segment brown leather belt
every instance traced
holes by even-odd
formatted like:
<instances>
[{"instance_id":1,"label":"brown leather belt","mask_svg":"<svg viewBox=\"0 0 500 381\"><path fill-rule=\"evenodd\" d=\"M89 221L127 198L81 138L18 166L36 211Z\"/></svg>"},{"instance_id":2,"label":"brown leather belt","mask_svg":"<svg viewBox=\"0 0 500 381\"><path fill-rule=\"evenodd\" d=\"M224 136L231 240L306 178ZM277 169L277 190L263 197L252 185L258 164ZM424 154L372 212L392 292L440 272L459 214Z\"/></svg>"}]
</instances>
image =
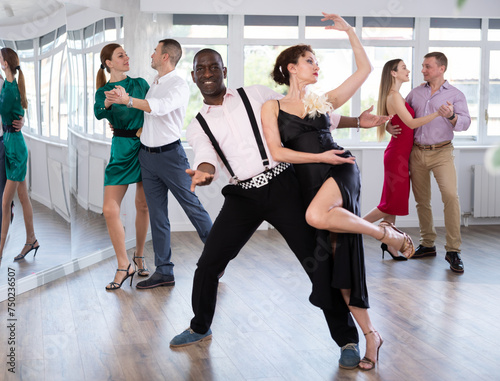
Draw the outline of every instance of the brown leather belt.
<instances>
[{"instance_id":1,"label":"brown leather belt","mask_svg":"<svg viewBox=\"0 0 500 381\"><path fill-rule=\"evenodd\" d=\"M419 144L416 142L414 142L414 145L418 147L421 150L433 150L438 149L451 145L451 140L449 141L447 141L440 143L432 145L423 145Z\"/></svg>"}]
</instances>

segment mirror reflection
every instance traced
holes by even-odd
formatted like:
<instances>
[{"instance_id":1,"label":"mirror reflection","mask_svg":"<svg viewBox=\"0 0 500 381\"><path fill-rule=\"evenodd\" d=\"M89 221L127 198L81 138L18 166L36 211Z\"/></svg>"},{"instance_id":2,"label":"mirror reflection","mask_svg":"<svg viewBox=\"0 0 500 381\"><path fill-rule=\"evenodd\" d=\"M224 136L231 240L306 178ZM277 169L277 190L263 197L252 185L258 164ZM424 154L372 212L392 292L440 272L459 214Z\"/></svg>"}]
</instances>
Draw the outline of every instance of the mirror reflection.
<instances>
[{"instance_id":1,"label":"mirror reflection","mask_svg":"<svg viewBox=\"0 0 500 381\"><path fill-rule=\"evenodd\" d=\"M14 133L16 144L10 148L17 150L23 139L26 145L26 161L19 170L24 173L25 186L19 186L22 204L16 191L13 196L14 206L12 210L13 216L6 239L0 266L14 268L18 279L68 261L71 255L70 226L71 217L69 197L68 134L67 122L68 112L67 30L64 5L56 0L37 4L29 2L2 1L0 15L0 48L7 48L4 52L13 51L19 59L19 68L12 79L20 83L20 70L24 77L27 106L24 111L23 126L21 132ZM13 73L8 64L2 66L2 74L5 79ZM6 282L6 271L0 271L0 286ZM18 256L32 249L23 259ZM27 200L31 201L32 209L31 213ZM8 92L1 91L7 98ZM33 218L33 230L30 223ZM22 192L25 188L26 198ZM13 180L21 180L21 176Z\"/></svg>"},{"instance_id":2,"label":"mirror reflection","mask_svg":"<svg viewBox=\"0 0 500 381\"><path fill-rule=\"evenodd\" d=\"M85 257L87 261L96 262L114 253L102 213L104 188L104 171L109 159L112 133L105 121L98 121L93 114L95 87L95 76L100 65L99 52L104 45L110 42L123 43L123 20L121 16L110 12L52 0L35 4L30 1L1 0L0 5L0 48L8 48L18 56L24 77L27 106L24 111L23 126L19 135L26 143L27 158L25 166L26 192L32 204L34 229L30 229L29 207L24 211L16 191L13 199L12 220L0 263L1 267L14 268L18 280L30 275L44 276L48 270L56 272L71 272L79 267L78 259ZM134 188L123 200L121 218L125 229L127 249L135 245L134 226ZM6 284L7 271L0 271L0 288ZM33 248L24 258L18 257ZM1 70L2 77L6 77L6 70Z\"/></svg>"}]
</instances>

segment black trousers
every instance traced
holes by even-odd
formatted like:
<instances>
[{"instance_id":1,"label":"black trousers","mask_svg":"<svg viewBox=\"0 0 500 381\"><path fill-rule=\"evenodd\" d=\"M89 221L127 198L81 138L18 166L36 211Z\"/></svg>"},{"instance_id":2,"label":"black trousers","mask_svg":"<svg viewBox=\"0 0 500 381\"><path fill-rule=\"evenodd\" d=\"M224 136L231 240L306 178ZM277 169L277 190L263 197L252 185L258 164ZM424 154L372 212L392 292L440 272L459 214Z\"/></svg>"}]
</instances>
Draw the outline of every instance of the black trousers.
<instances>
[{"instance_id":1,"label":"black trousers","mask_svg":"<svg viewBox=\"0 0 500 381\"><path fill-rule=\"evenodd\" d=\"M229 185L222 189L225 200L222 208L212 227L196 269L193 282L192 305L195 316L191 321L191 329L198 333L205 333L210 328L215 311L218 285L218 276L226 267L230 260L236 257L239 252L263 221L267 221L278 230L305 269L314 254L315 244L315 231L305 222L305 209L300 192L298 181L291 167L260 188L244 189L235 185ZM338 311L323 310L333 339L339 346L358 341L358 334L350 313L343 308Z\"/></svg>"}]
</instances>

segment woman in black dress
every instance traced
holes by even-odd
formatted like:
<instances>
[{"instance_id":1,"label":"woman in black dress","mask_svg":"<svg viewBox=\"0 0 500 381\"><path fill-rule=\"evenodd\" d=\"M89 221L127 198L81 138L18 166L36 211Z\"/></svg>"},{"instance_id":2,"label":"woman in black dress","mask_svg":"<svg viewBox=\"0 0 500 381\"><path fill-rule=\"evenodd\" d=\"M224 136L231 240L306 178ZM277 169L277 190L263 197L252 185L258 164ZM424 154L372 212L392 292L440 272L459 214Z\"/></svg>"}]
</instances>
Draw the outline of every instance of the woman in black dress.
<instances>
[{"instance_id":1,"label":"woman in black dress","mask_svg":"<svg viewBox=\"0 0 500 381\"><path fill-rule=\"evenodd\" d=\"M307 86L317 82L319 68L313 51L309 45L299 45L288 48L278 56L272 75L276 83L289 85L289 92L281 101L268 101L262 108L262 122L265 136L273 158L278 161L293 163L308 207L306 217L309 224L318 230L318 250L328 250L330 255L318 266L313 277L313 291L310 301L321 307L340 308L336 302L327 300L340 292L344 301L365 335L366 341L366 354L358 366L364 370L373 369L378 359L378 352L383 340L370 321L367 309L369 307L365 276L362 234L367 234L391 246L398 247L407 258L415 252L409 236L395 229L393 225L384 221L378 226L368 222L359 217L360 174L354 157L333 141L330 129L331 125L328 112L339 107L352 97L369 75L372 69L370 62L353 28L338 15L324 13L324 21L331 20L334 24L326 28L347 32L355 57L357 70L338 87L321 97L307 92ZM336 233L326 235L324 231Z\"/></svg>"}]
</instances>

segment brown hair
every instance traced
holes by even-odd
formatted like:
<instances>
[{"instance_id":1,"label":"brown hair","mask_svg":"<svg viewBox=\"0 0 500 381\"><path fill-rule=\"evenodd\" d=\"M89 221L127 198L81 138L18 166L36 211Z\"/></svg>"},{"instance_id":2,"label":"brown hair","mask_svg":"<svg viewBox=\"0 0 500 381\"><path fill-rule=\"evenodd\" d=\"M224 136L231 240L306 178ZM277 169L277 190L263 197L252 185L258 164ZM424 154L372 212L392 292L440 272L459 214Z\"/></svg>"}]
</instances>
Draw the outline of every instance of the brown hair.
<instances>
[{"instance_id":1,"label":"brown hair","mask_svg":"<svg viewBox=\"0 0 500 381\"><path fill-rule=\"evenodd\" d=\"M315 54L311 46L304 44L298 44L290 47L281 52L278 56L276 60L274 68L271 74L272 79L277 83L281 85L283 84L290 85L289 78L290 80L290 74L287 67L290 63L294 64L298 64L299 57L304 56L306 52L310 52L313 54Z\"/></svg>"},{"instance_id":2,"label":"brown hair","mask_svg":"<svg viewBox=\"0 0 500 381\"><path fill-rule=\"evenodd\" d=\"M164 54L168 54L169 56L170 63L175 67L179 61L182 56L182 50L181 46L179 42L173 39L164 39L159 41L159 43L162 43L162 53Z\"/></svg>"},{"instance_id":3,"label":"brown hair","mask_svg":"<svg viewBox=\"0 0 500 381\"><path fill-rule=\"evenodd\" d=\"M394 82L394 78L391 74L392 71L397 71L399 63L404 60L398 58L388 61L384 66L382 70L381 80L379 89L379 93L377 107L377 115L388 115L387 104L387 98L392 86ZM377 129L377 133L378 141L384 140L385 132L385 123L378 126Z\"/></svg>"},{"instance_id":4,"label":"brown hair","mask_svg":"<svg viewBox=\"0 0 500 381\"><path fill-rule=\"evenodd\" d=\"M116 49L122 46L116 43L112 43L103 47L100 54L101 67L99 69L97 73L96 82L96 89L103 87L107 82L105 73L104 72L104 68L110 74L110 70L106 64L106 60L111 60L113 53Z\"/></svg>"},{"instance_id":5,"label":"brown hair","mask_svg":"<svg viewBox=\"0 0 500 381\"><path fill-rule=\"evenodd\" d=\"M440 66L445 66L445 72L447 69L448 62L447 58L444 53L440 52L430 52L423 57L426 58L434 57L439 67Z\"/></svg>"},{"instance_id":6,"label":"brown hair","mask_svg":"<svg viewBox=\"0 0 500 381\"><path fill-rule=\"evenodd\" d=\"M18 79L17 84L20 95L21 101L21 105L23 109L27 109L28 105L27 96L26 98L25 80L24 75L20 67L20 63L19 58L16 52L10 48L6 47L0 50L3 60L7 63L9 68L14 76L16 75L16 70L18 73Z\"/></svg>"}]
</instances>

